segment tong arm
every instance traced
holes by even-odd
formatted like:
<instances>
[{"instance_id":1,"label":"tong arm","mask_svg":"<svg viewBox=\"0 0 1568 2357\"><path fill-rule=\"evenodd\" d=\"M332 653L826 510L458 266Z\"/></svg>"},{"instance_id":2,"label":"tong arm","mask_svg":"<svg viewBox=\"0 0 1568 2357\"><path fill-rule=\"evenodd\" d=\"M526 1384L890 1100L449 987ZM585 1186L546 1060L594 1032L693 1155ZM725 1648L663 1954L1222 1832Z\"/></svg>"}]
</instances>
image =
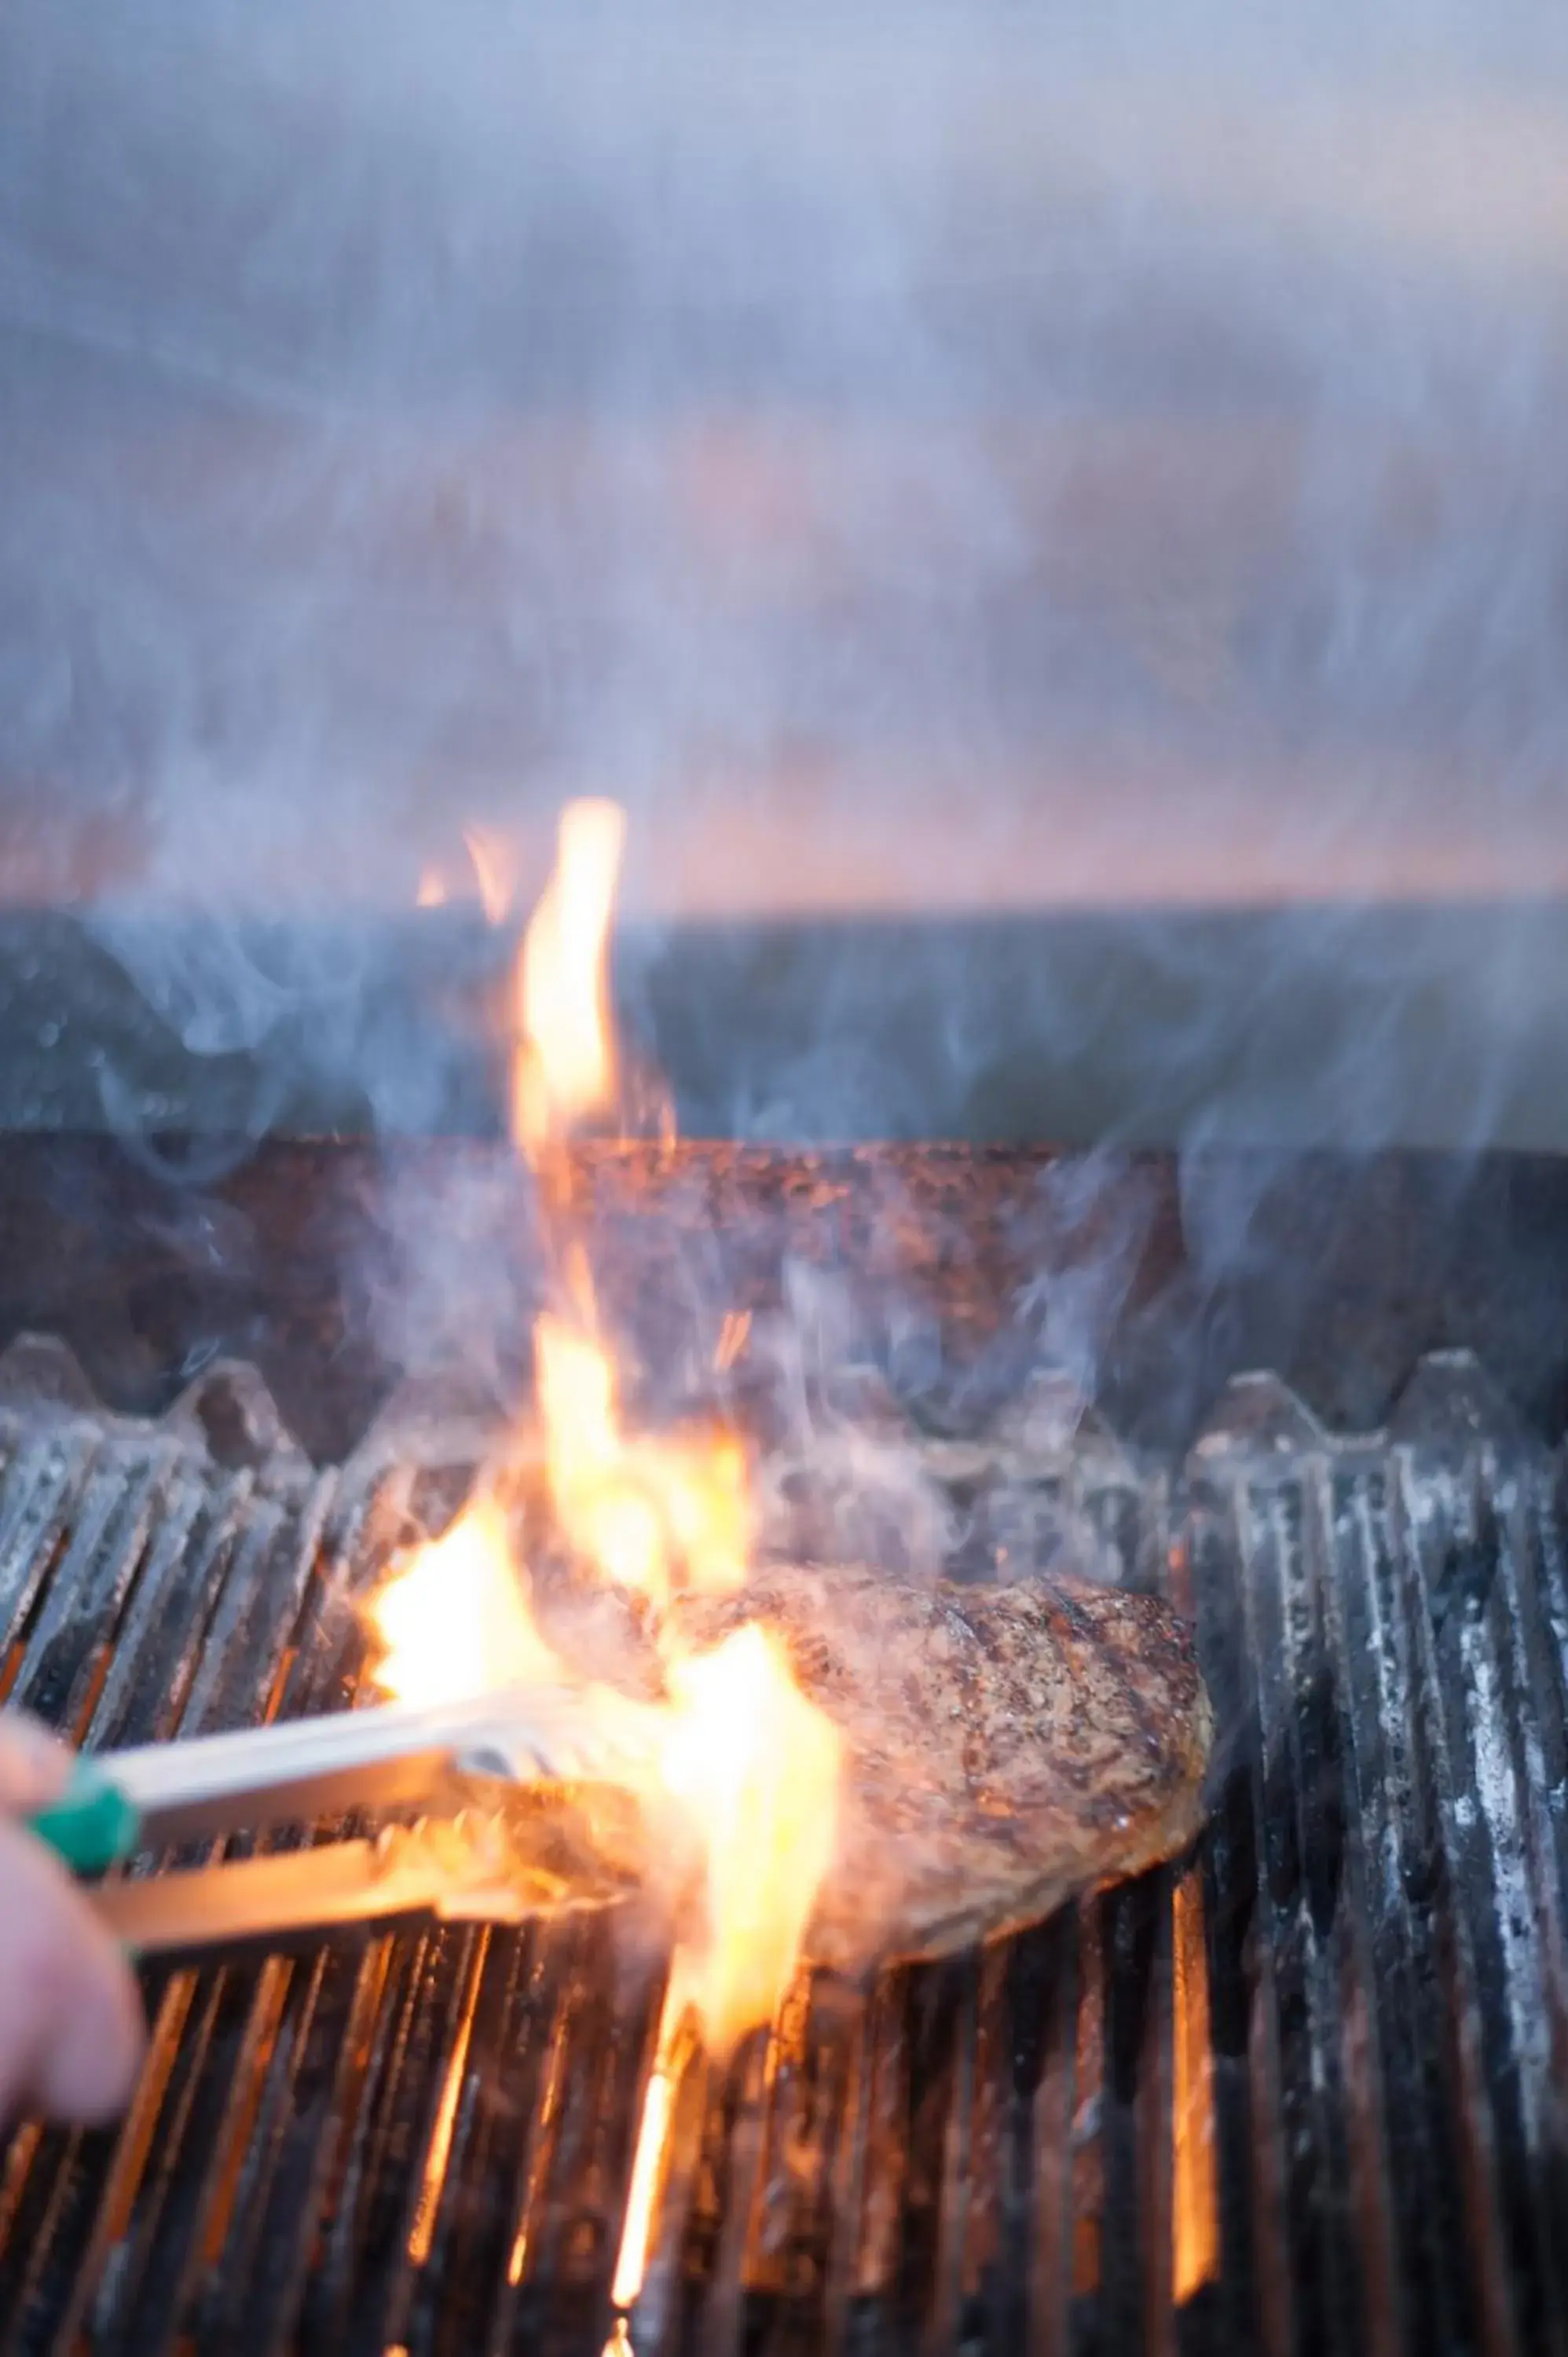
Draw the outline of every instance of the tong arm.
<instances>
[{"instance_id":1,"label":"tong arm","mask_svg":"<svg viewBox=\"0 0 1568 2357\"><path fill-rule=\"evenodd\" d=\"M100 1872L139 1851L312 1820L352 1811L434 1803L456 1777L478 1773L513 1779L623 1781L646 1756L646 1725L639 1706L617 1695L608 1712L587 1689L561 1685L496 1692L454 1704L418 1706L393 1703L81 1758L67 1793L33 1818L33 1828L80 1873Z\"/></svg>"}]
</instances>

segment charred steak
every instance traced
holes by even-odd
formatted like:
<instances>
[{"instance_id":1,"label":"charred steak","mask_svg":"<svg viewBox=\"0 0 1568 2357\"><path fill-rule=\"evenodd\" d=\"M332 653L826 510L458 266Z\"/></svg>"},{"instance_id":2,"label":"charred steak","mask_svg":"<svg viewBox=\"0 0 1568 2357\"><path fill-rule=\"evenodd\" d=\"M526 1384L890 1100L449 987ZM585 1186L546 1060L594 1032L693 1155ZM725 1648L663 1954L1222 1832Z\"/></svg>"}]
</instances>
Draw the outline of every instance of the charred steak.
<instances>
[{"instance_id":1,"label":"charred steak","mask_svg":"<svg viewBox=\"0 0 1568 2357\"><path fill-rule=\"evenodd\" d=\"M800 1689L837 1724L845 1741L839 1846L808 1944L816 1962L851 1971L876 1957L933 1957L1040 1919L1081 1890L1133 1874L1183 1849L1197 1833L1213 1723L1190 1631L1159 1599L1064 1577L996 1587L920 1585L870 1570L789 1567L760 1571L742 1594L724 1598L688 1597L673 1607L677 1633L695 1649L707 1649L749 1620L761 1621L785 1641Z\"/></svg>"}]
</instances>

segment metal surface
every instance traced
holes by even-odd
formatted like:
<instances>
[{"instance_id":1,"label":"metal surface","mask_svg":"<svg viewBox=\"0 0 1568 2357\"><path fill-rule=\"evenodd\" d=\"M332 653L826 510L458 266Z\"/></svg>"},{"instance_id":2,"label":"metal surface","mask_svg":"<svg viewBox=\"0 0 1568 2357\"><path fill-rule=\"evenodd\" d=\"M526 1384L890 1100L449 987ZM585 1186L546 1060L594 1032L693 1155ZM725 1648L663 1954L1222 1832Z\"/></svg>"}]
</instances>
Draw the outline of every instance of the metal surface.
<instances>
[{"instance_id":1,"label":"metal surface","mask_svg":"<svg viewBox=\"0 0 1568 2357\"><path fill-rule=\"evenodd\" d=\"M543 1776L562 1781L606 1776L629 1752L638 1714L629 1705L612 1727L585 1692L564 1685L499 1691L480 1697L425 1706L383 1703L301 1722L114 1750L102 1765L138 1810L146 1848L301 1823L355 1810L421 1805L431 1813L460 1804L466 1778Z\"/></svg>"},{"instance_id":2,"label":"metal surface","mask_svg":"<svg viewBox=\"0 0 1568 2357\"><path fill-rule=\"evenodd\" d=\"M1568 1427L1568 1159L1504 1156L1064 1155L1051 1148L999 1152L925 1146L803 1154L696 1140L676 1150L595 1145L579 1158L594 1268L608 1321L634 1341L644 1380L711 1360L726 1313L750 1311L759 1326L794 1316L791 1280L820 1274L854 1323L844 1346L887 1367L899 1397L942 1415L957 1402L959 1429L1019 1383L1042 1346L1071 1366L1090 1365L1117 1432L1168 1459L1183 1452L1230 1375L1273 1367L1335 1430L1378 1426L1417 1359L1433 1349L1476 1348L1530 1424L1550 1438ZM320 1463L349 1458L403 1378L421 1386L442 1424L467 1399L494 1417L527 1383L526 1338L541 1277L526 1180L510 1148L426 1140L404 1148L360 1138L228 1141L215 1163L199 1144L166 1139L156 1157L100 1138L0 1137L0 1345L38 1331L65 1338L81 1365L0 1364L9 1395L173 1415L229 1465L254 1467L294 1440ZM652 1390L650 1414L680 1407Z\"/></svg>"},{"instance_id":3,"label":"metal surface","mask_svg":"<svg viewBox=\"0 0 1568 2357\"><path fill-rule=\"evenodd\" d=\"M631 2335L636 2350L793 2350L1533 2352L1568 2347L1568 2288L1557 2222L1566 2214L1568 1577L1559 1462L1520 1430L1472 1361L1451 1355L1417 1370L1388 1433L1334 1442L1273 1378L1234 1383L1180 1462L1135 1459L1092 1423L1038 1443L1029 1474L1039 1550L1061 1528L1097 1530L1122 1577L1165 1583L1192 1611L1226 1738L1212 1822L1193 1867L1155 1873L983 1955L854 1989L819 1976L723 2074L693 2066L677 2087L667 2191ZM614 1910L510 1923L366 1922L292 1952L148 1971L152 2055L130 2120L100 2136L19 2129L0 2169L0 2351L598 2351L613 2325L608 2293L663 1967ZM16 1695L99 1744L339 1706L358 1671L352 1595L400 1536L417 1468L220 1471L178 1437L64 1416L10 1428L0 1489L0 1589Z\"/></svg>"},{"instance_id":4,"label":"metal surface","mask_svg":"<svg viewBox=\"0 0 1568 2357\"><path fill-rule=\"evenodd\" d=\"M389 1828L378 1840L336 1840L313 1849L106 1885L93 1894L94 1908L113 1935L139 1957L285 1940L344 1925L419 1915L519 1921L526 1910L526 1898L492 1859L487 1864L456 1830L443 1826L444 1841L422 1828Z\"/></svg>"}]
</instances>

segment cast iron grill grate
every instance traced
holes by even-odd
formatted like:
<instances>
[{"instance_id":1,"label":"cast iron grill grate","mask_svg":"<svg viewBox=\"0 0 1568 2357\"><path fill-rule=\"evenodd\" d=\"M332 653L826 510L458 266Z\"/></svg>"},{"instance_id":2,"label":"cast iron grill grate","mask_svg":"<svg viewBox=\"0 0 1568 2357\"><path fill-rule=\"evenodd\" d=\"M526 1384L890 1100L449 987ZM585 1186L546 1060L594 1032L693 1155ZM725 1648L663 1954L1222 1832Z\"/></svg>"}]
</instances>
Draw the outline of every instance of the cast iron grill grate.
<instances>
[{"instance_id":1,"label":"cast iron grill grate","mask_svg":"<svg viewBox=\"0 0 1568 2357\"><path fill-rule=\"evenodd\" d=\"M1516 1427L1472 1361L1423 1361L1387 1434L1334 1443L1271 1377L1233 1383L1184 1465L1151 1466L1087 1424L1036 1469L1034 1511L1087 1521L1131 1581L1163 1580L1195 1618L1226 1740L1211 1824L1195 1861L1146 1877L980 1956L887 1976L869 1993L819 1979L717 2083L688 2080L676 2115L669 2199L633 2337L640 2357L657 2351L1565 2351L1568 2332L1568 1573L1559 1465ZM0 2352L598 2352L612 2328L609 2290L663 1968L597 1916L509 1928L405 1921L146 1976L152 2050L134 2111L115 2133L16 2129L0 2164ZM430 1490L448 1494L463 1448L402 1455L382 1437L338 1469L317 1472L290 1446L253 1381L220 1370L157 1428L102 1417L54 1355L10 1354L0 1409L0 1620L7 1694L98 1746L340 1706L360 1673L354 1602Z\"/></svg>"}]
</instances>

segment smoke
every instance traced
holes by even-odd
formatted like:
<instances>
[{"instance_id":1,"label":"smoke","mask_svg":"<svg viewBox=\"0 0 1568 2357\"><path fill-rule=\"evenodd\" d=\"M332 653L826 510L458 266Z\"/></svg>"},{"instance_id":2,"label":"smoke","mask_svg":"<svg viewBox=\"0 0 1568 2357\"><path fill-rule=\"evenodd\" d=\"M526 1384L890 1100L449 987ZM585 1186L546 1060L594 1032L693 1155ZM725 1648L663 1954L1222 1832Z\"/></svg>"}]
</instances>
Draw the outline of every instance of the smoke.
<instances>
[{"instance_id":1,"label":"smoke","mask_svg":"<svg viewBox=\"0 0 1568 2357\"><path fill-rule=\"evenodd\" d=\"M0 886L81 899L91 941L128 976L188 1078L174 1098L126 1054L101 1067L101 1116L132 1136L188 1103L195 1126L458 1125L484 1093L443 1028L449 997L483 995L485 958L458 927L415 974L383 922L477 823L511 845L526 898L564 795L615 793L632 817L623 996L633 1028L672 1072L683 1126L756 1137L963 1135L1180 1147L1191 1248L1214 1279L1246 1264L1262 1199L1216 1193L1220 1148L1409 1145L1558 1144L1568 1132L1568 960L1552 901L1568 883L1567 32L1546 3L1077 8L551 11L494 0L152 0L135 12L14 0L0 22ZM1087 1376L1126 1305L1135 1248L1127 1237L1030 1297L1040 1349ZM1088 1234L1101 1164L1090 1163L1053 1214Z\"/></svg>"},{"instance_id":2,"label":"smoke","mask_svg":"<svg viewBox=\"0 0 1568 2357\"><path fill-rule=\"evenodd\" d=\"M417 873L474 820L538 841L564 791L612 791L634 811L634 893L669 911L822 904L931 907L1337 891L1562 879L1563 522L1563 38L1546 7L1363 11L1122 8L1036 25L1013 9L865 8L771 21L699 9L618 13L348 0L266 10L155 0L131 33L105 5L64 12L22 0L0 34L0 307L9 487L0 530L0 757L5 776L55 784L66 829L133 807L142 846L127 881L153 898L411 900Z\"/></svg>"}]
</instances>

